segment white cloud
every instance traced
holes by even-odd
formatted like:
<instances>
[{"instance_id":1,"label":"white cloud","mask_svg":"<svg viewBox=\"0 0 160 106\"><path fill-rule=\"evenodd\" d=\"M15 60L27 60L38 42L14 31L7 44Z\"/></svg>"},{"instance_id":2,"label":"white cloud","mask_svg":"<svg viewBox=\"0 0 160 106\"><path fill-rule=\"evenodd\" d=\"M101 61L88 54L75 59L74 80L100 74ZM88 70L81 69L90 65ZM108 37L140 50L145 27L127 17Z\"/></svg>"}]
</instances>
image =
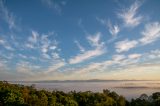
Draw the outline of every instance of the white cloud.
<instances>
[{"instance_id":1,"label":"white cloud","mask_svg":"<svg viewBox=\"0 0 160 106\"><path fill-rule=\"evenodd\" d=\"M160 59L160 50L158 49L154 50L153 50L148 53L146 53L145 57L147 57L150 59ZM146 59L147 58L145 58L145 59Z\"/></svg>"},{"instance_id":2,"label":"white cloud","mask_svg":"<svg viewBox=\"0 0 160 106\"><path fill-rule=\"evenodd\" d=\"M34 70L35 71L40 69L40 66L31 64L30 62L26 61L21 61L16 64L16 69L18 73L20 73L28 75L34 75L35 74Z\"/></svg>"},{"instance_id":3,"label":"white cloud","mask_svg":"<svg viewBox=\"0 0 160 106\"><path fill-rule=\"evenodd\" d=\"M59 13L61 13L62 9L60 5L61 4L59 4L56 2L52 0L41 0L43 4L45 4L47 7L55 10ZM64 6L64 2L62 5ZM65 2L65 4L66 4L66 3Z\"/></svg>"},{"instance_id":4,"label":"white cloud","mask_svg":"<svg viewBox=\"0 0 160 106\"><path fill-rule=\"evenodd\" d=\"M39 41L39 36L38 32L37 32L33 30L31 32L32 35L28 37L28 40L26 44L24 45L27 47L31 49L35 49L36 47L36 45L37 47L39 42L38 39Z\"/></svg>"},{"instance_id":5,"label":"white cloud","mask_svg":"<svg viewBox=\"0 0 160 106\"><path fill-rule=\"evenodd\" d=\"M42 41L40 41L42 45L41 46L41 50L43 53L47 53L50 45L50 40L48 40L48 35L42 35L41 40Z\"/></svg>"},{"instance_id":6,"label":"white cloud","mask_svg":"<svg viewBox=\"0 0 160 106\"><path fill-rule=\"evenodd\" d=\"M55 61L48 67L47 71L44 71L45 74L48 74L49 73L58 71L58 69L66 65L65 61L60 59L59 59Z\"/></svg>"},{"instance_id":7,"label":"white cloud","mask_svg":"<svg viewBox=\"0 0 160 106\"><path fill-rule=\"evenodd\" d=\"M88 41L92 47L102 48L104 46L104 42L100 42L101 33L99 32L97 33L93 36L91 35L87 37Z\"/></svg>"},{"instance_id":8,"label":"white cloud","mask_svg":"<svg viewBox=\"0 0 160 106\"><path fill-rule=\"evenodd\" d=\"M132 54L128 55L128 58L131 59L136 59L141 57L143 55L139 54L135 53L136 54Z\"/></svg>"},{"instance_id":9,"label":"white cloud","mask_svg":"<svg viewBox=\"0 0 160 106\"><path fill-rule=\"evenodd\" d=\"M99 56L105 53L105 51L101 49L96 49L94 50L89 50L81 54L79 54L76 56L70 59L69 62L70 64L74 64L82 62L91 58Z\"/></svg>"},{"instance_id":10,"label":"white cloud","mask_svg":"<svg viewBox=\"0 0 160 106\"><path fill-rule=\"evenodd\" d=\"M127 51L131 49L132 48L136 47L138 43L137 41L133 40L129 41L131 40L126 39L125 40L117 42L116 43L115 45L116 51L120 53L121 52Z\"/></svg>"},{"instance_id":11,"label":"white cloud","mask_svg":"<svg viewBox=\"0 0 160 106\"><path fill-rule=\"evenodd\" d=\"M102 24L103 25L107 26L107 21L104 19L97 17L96 16L96 20Z\"/></svg>"},{"instance_id":12,"label":"white cloud","mask_svg":"<svg viewBox=\"0 0 160 106\"><path fill-rule=\"evenodd\" d=\"M16 50L8 44L5 40L0 38L0 45L1 45L6 49L12 51Z\"/></svg>"},{"instance_id":13,"label":"white cloud","mask_svg":"<svg viewBox=\"0 0 160 106\"><path fill-rule=\"evenodd\" d=\"M82 62L91 58L99 56L105 53L104 44L104 42L100 42L101 33L97 32L99 33L96 33L96 35L92 36L91 35L87 37L89 44L93 47L95 48L92 50L87 50L84 52L79 54L74 57L73 56L70 60L69 58L69 63L72 64L74 64Z\"/></svg>"},{"instance_id":14,"label":"white cloud","mask_svg":"<svg viewBox=\"0 0 160 106\"><path fill-rule=\"evenodd\" d=\"M143 45L151 43L159 39L160 37L160 23L158 22L154 22L150 23L146 25L145 26L144 32L143 30L142 33L143 37L139 40Z\"/></svg>"},{"instance_id":15,"label":"white cloud","mask_svg":"<svg viewBox=\"0 0 160 106\"><path fill-rule=\"evenodd\" d=\"M145 27L143 31L141 32L142 36L142 37L136 40L132 40L130 41L127 39L126 39L122 41L120 41L116 43L115 44L116 51L120 53L121 52L127 51L130 50L130 49L135 47L139 45L142 46L148 44L149 44L158 40L159 38L160 40L160 23L158 22L152 22L150 23L145 25Z\"/></svg>"},{"instance_id":16,"label":"white cloud","mask_svg":"<svg viewBox=\"0 0 160 106\"><path fill-rule=\"evenodd\" d=\"M119 61L125 59L127 57L124 55L113 55L112 59L115 61Z\"/></svg>"},{"instance_id":17,"label":"white cloud","mask_svg":"<svg viewBox=\"0 0 160 106\"><path fill-rule=\"evenodd\" d=\"M75 42L77 46L80 50L81 52L85 52L84 46L83 48L78 41L75 41Z\"/></svg>"},{"instance_id":18,"label":"white cloud","mask_svg":"<svg viewBox=\"0 0 160 106\"><path fill-rule=\"evenodd\" d=\"M137 12L141 4L140 2L136 1L135 3L130 6L130 8L126 8L122 10L122 11L118 13L118 16L124 21L125 25L130 27L134 27L140 24L142 20L143 17L141 15L137 15Z\"/></svg>"},{"instance_id":19,"label":"white cloud","mask_svg":"<svg viewBox=\"0 0 160 106\"><path fill-rule=\"evenodd\" d=\"M37 42L39 35L36 31L32 31L32 36L29 37L28 41L32 43L37 43Z\"/></svg>"},{"instance_id":20,"label":"white cloud","mask_svg":"<svg viewBox=\"0 0 160 106\"><path fill-rule=\"evenodd\" d=\"M17 54L22 58L27 59L27 56L22 54Z\"/></svg>"},{"instance_id":21,"label":"white cloud","mask_svg":"<svg viewBox=\"0 0 160 106\"><path fill-rule=\"evenodd\" d=\"M54 52L52 53L51 54L53 58L53 59L57 59L60 58L58 53Z\"/></svg>"},{"instance_id":22,"label":"white cloud","mask_svg":"<svg viewBox=\"0 0 160 106\"><path fill-rule=\"evenodd\" d=\"M51 53L53 52L56 53L60 51L60 48L58 48L58 44L56 40L54 39L56 38L49 38L51 37L56 33L51 32L51 33L44 34L40 34L36 31L32 30L31 32L31 36L28 37L28 40L25 45L27 48L34 49L40 52L40 54L43 58L48 59L53 59L51 58L55 56L52 55L51 57Z\"/></svg>"},{"instance_id":23,"label":"white cloud","mask_svg":"<svg viewBox=\"0 0 160 106\"><path fill-rule=\"evenodd\" d=\"M10 29L14 29L13 28L17 29L17 27L15 23L15 18L13 14L9 12L7 8L4 4L3 0L0 0L0 15L6 22L8 24Z\"/></svg>"},{"instance_id":24,"label":"white cloud","mask_svg":"<svg viewBox=\"0 0 160 106\"><path fill-rule=\"evenodd\" d=\"M115 36L119 33L120 29L118 25L112 25L110 21L108 21L108 25L109 31L113 37L114 36Z\"/></svg>"},{"instance_id":25,"label":"white cloud","mask_svg":"<svg viewBox=\"0 0 160 106\"><path fill-rule=\"evenodd\" d=\"M114 37L115 36L120 32L120 28L117 24L113 25L112 24L110 21L105 21L107 20L103 19L96 17L97 21L98 21L103 25L107 28L105 29L108 29L110 34Z\"/></svg>"},{"instance_id":26,"label":"white cloud","mask_svg":"<svg viewBox=\"0 0 160 106\"><path fill-rule=\"evenodd\" d=\"M7 64L6 63L8 62L0 58L0 71L6 71L7 68Z\"/></svg>"}]
</instances>

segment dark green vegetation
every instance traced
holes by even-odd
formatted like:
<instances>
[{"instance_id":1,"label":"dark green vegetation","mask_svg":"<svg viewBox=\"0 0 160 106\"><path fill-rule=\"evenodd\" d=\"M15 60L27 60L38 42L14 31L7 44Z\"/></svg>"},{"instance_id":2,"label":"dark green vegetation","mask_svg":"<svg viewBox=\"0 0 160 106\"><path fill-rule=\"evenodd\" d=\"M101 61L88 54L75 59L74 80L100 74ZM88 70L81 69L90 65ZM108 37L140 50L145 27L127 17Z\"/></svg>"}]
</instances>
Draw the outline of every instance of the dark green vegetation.
<instances>
[{"instance_id":1,"label":"dark green vegetation","mask_svg":"<svg viewBox=\"0 0 160 106\"><path fill-rule=\"evenodd\" d=\"M131 100L131 102L128 102L123 96L119 96L118 94L114 92L110 92L109 90L103 90L103 93L94 93L89 91L83 92L78 92L72 91L68 93L65 93L61 91L54 91L50 92L45 90L37 90L33 87L35 86L26 86L13 84L9 84L9 83L4 81L0 81L0 106L160 106L160 92L153 93L149 98L146 94L142 94L139 98Z\"/></svg>"}]
</instances>

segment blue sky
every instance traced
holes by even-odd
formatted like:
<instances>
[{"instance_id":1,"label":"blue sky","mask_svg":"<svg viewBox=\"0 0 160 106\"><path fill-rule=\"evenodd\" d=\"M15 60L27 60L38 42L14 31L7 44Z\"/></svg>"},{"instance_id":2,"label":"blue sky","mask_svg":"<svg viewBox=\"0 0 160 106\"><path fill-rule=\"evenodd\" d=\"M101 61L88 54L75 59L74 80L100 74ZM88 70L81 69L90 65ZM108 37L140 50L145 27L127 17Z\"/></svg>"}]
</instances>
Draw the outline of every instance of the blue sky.
<instances>
[{"instance_id":1,"label":"blue sky","mask_svg":"<svg viewBox=\"0 0 160 106\"><path fill-rule=\"evenodd\" d=\"M74 80L97 79L113 79L117 80L126 79L149 80L160 80L160 19L159 10L160 0L33 0L16 0L12 1L6 0L0 0L0 80Z\"/></svg>"}]
</instances>

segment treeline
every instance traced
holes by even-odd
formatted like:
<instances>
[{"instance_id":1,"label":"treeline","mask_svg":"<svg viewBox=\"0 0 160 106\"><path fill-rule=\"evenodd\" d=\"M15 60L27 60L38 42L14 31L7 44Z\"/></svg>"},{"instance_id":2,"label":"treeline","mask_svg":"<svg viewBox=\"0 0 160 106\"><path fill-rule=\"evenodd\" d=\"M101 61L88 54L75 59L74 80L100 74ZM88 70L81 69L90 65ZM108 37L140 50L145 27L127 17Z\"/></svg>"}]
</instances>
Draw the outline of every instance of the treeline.
<instances>
[{"instance_id":1,"label":"treeline","mask_svg":"<svg viewBox=\"0 0 160 106\"><path fill-rule=\"evenodd\" d=\"M103 90L103 93L94 93L90 91L82 92L78 92L72 91L68 93L65 93L61 91L54 91L50 92L45 90L36 90L34 86L28 86L13 84L9 84L8 82L4 81L0 81L0 106L160 106L160 92L153 93L152 95L148 97L146 94L142 94L139 98L135 99L133 99L129 102L122 96L119 95L115 92L111 92L108 90Z\"/></svg>"}]
</instances>

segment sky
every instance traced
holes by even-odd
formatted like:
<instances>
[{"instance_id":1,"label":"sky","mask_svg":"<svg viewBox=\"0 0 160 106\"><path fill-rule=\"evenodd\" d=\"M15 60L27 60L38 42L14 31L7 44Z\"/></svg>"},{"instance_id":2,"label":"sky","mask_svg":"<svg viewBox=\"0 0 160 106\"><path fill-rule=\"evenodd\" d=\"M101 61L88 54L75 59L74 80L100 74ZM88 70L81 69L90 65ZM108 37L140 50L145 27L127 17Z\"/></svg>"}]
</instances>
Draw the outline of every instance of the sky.
<instances>
[{"instance_id":1,"label":"sky","mask_svg":"<svg viewBox=\"0 0 160 106\"><path fill-rule=\"evenodd\" d=\"M0 0L0 80L15 81L25 81L48 80L82 80L95 79L118 80L160 80L160 16L159 12L160 8L160 0Z\"/></svg>"}]
</instances>

